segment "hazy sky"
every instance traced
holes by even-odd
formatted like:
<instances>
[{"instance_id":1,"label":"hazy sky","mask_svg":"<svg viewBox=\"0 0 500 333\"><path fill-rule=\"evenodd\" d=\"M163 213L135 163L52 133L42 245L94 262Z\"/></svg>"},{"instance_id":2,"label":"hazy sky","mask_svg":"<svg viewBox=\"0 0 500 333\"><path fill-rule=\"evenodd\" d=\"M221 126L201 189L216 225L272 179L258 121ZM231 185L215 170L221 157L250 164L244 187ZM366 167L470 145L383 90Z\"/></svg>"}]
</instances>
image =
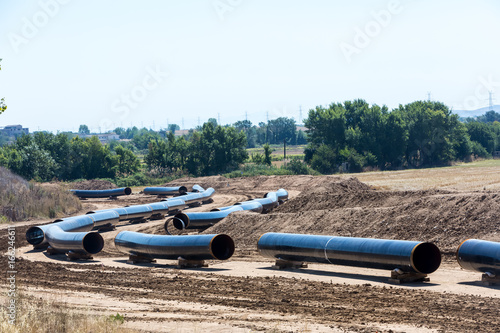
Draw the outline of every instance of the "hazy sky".
<instances>
[{"instance_id":1,"label":"hazy sky","mask_svg":"<svg viewBox=\"0 0 500 333\"><path fill-rule=\"evenodd\" d=\"M0 125L21 124L33 130L77 130L80 124L86 124L94 131L129 125L164 128L169 121L190 128L211 118L219 118L223 124L246 118L256 123L279 116L299 118L299 105L305 118L309 109L319 105L359 98L371 103L392 107L430 97L456 109L474 109L488 105L488 90L492 91L498 105L500 100L500 2L495 0L473 1L403 0L399 1L267 0L105 0L49 0L31 1L1 0L0 5L0 56L3 60L0 75L0 97L5 97L9 109L0 116Z\"/></svg>"}]
</instances>

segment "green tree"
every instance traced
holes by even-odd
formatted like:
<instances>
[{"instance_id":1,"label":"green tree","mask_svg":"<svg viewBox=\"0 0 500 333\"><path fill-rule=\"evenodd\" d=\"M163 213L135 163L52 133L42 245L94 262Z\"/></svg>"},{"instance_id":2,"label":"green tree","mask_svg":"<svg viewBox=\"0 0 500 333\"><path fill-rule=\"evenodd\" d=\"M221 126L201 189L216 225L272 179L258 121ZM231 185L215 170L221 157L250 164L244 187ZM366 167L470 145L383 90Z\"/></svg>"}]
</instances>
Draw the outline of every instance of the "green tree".
<instances>
[{"instance_id":1,"label":"green tree","mask_svg":"<svg viewBox=\"0 0 500 333\"><path fill-rule=\"evenodd\" d=\"M82 124L82 125L79 126L79 128L78 133L88 135L90 134L90 131L87 125Z\"/></svg>"},{"instance_id":2,"label":"green tree","mask_svg":"<svg viewBox=\"0 0 500 333\"><path fill-rule=\"evenodd\" d=\"M272 162L271 155L273 150L271 148L269 144L264 144L266 145L263 145L264 150L264 154L263 163L269 166L271 166Z\"/></svg>"},{"instance_id":3,"label":"green tree","mask_svg":"<svg viewBox=\"0 0 500 333\"><path fill-rule=\"evenodd\" d=\"M176 129L177 130L181 130L180 129L179 125L175 124L169 124L168 127L168 131L174 134L175 134Z\"/></svg>"},{"instance_id":4,"label":"green tree","mask_svg":"<svg viewBox=\"0 0 500 333\"><path fill-rule=\"evenodd\" d=\"M0 114L2 114L7 108L7 106L5 104L5 98L1 98L0 101ZM1 63L0 65L0 71L1 69ZM3 59L0 59L0 63L2 60Z\"/></svg>"},{"instance_id":5,"label":"green tree","mask_svg":"<svg viewBox=\"0 0 500 333\"><path fill-rule=\"evenodd\" d=\"M482 145L486 150L488 154L492 154L495 149L496 134L493 125L487 123L475 121L472 121L465 124L466 128L471 140L476 142Z\"/></svg>"},{"instance_id":6,"label":"green tree","mask_svg":"<svg viewBox=\"0 0 500 333\"><path fill-rule=\"evenodd\" d=\"M123 175L127 175L132 174L138 171L140 167L140 162L136 155L129 149L125 148L121 145L115 146L115 151L117 158L117 170L118 174Z\"/></svg>"}]
</instances>

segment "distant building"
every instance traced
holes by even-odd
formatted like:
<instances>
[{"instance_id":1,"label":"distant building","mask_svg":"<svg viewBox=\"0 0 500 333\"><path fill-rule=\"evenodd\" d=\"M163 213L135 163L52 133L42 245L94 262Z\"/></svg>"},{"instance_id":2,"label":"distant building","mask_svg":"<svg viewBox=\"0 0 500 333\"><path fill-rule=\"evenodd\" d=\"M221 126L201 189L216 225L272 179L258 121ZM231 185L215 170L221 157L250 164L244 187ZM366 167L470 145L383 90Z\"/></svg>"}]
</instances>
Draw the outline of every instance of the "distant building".
<instances>
[{"instance_id":1,"label":"distant building","mask_svg":"<svg viewBox=\"0 0 500 333\"><path fill-rule=\"evenodd\" d=\"M29 128L23 128L22 125L9 125L4 127L0 127L0 134L4 136L12 137L16 137L21 135L24 134L29 134Z\"/></svg>"},{"instance_id":2,"label":"distant building","mask_svg":"<svg viewBox=\"0 0 500 333\"><path fill-rule=\"evenodd\" d=\"M78 133L77 135L82 138L84 139L94 137L92 136L97 136L100 142L103 144L109 143L110 141L119 140L121 140L120 139L119 135L115 133L97 134L82 134Z\"/></svg>"}]
</instances>

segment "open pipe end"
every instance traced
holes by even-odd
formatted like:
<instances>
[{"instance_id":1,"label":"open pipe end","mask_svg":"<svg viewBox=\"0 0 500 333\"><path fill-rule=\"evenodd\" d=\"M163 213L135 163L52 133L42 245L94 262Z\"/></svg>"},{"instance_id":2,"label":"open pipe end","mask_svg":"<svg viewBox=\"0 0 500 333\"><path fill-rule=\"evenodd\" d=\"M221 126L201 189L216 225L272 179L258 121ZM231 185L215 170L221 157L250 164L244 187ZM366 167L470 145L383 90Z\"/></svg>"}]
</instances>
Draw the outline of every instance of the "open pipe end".
<instances>
[{"instance_id":1,"label":"open pipe end","mask_svg":"<svg viewBox=\"0 0 500 333\"><path fill-rule=\"evenodd\" d=\"M218 208L214 208L209 211L211 212L222 211Z\"/></svg>"},{"instance_id":2,"label":"open pipe end","mask_svg":"<svg viewBox=\"0 0 500 333\"><path fill-rule=\"evenodd\" d=\"M127 186L124 190L125 195L130 195L132 193L132 189L128 187Z\"/></svg>"},{"instance_id":3,"label":"open pipe end","mask_svg":"<svg viewBox=\"0 0 500 333\"><path fill-rule=\"evenodd\" d=\"M95 232L89 232L83 239L83 247L85 251L91 254L95 254L100 252L103 248L104 246L104 242L103 238L99 233Z\"/></svg>"},{"instance_id":4,"label":"open pipe end","mask_svg":"<svg viewBox=\"0 0 500 333\"><path fill-rule=\"evenodd\" d=\"M44 232L41 228L40 228L36 226L29 228L26 233L26 239L28 243L35 246L41 244L44 240L45 237Z\"/></svg>"},{"instance_id":5,"label":"open pipe end","mask_svg":"<svg viewBox=\"0 0 500 333\"><path fill-rule=\"evenodd\" d=\"M412 266L419 272L426 274L432 273L438 269L441 263L441 253L438 247L431 243L421 243L415 246L413 250L411 258Z\"/></svg>"},{"instance_id":6,"label":"open pipe end","mask_svg":"<svg viewBox=\"0 0 500 333\"><path fill-rule=\"evenodd\" d=\"M186 194L187 192L188 191L186 186L180 186L179 189L179 193L182 194Z\"/></svg>"},{"instance_id":7,"label":"open pipe end","mask_svg":"<svg viewBox=\"0 0 500 333\"><path fill-rule=\"evenodd\" d=\"M223 234L219 234L214 237L211 241L210 246L210 250L212 254L216 259L221 260L226 260L230 258L234 253L235 249L235 245L233 240L230 236Z\"/></svg>"},{"instance_id":8,"label":"open pipe end","mask_svg":"<svg viewBox=\"0 0 500 333\"><path fill-rule=\"evenodd\" d=\"M189 217L184 213L179 213L175 215L172 222L174 227L179 230L182 230L188 227L189 223Z\"/></svg>"}]
</instances>

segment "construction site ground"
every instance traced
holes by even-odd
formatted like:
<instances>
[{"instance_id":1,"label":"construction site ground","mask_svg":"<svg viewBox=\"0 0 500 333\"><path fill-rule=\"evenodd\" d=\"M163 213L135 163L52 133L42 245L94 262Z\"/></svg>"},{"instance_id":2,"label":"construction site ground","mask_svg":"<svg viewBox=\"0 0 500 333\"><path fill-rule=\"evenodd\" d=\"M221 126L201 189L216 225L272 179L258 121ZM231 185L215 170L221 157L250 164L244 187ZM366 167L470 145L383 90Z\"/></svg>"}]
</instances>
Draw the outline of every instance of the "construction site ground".
<instances>
[{"instance_id":1,"label":"construction site ground","mask_svg":"<svg viewBox=\"0 0 500 333\"><path fill-rule=\"evenodd\" d=\"M174 260L158 260L154 263L127 264L128 256L115 250L113 239L123 229L164 235L164 219L134 224L122 221L114 231L104 232L105 247L93 260L70 261L63 255L49 255L28 245L23 235L29 226L49 222L45 220L16 223L17 269L18 288L23 293L52 301L84 314L113 315L117 313L125 317L124 326L142 332L462 332L497 332L500 325L500 286L481 284L481 273L461 269L455 258L455 251L460 243L469 237L500 242L500 168L496 165L472 164L465 167L380 172L335 176L274 176L227 179L221 176L181 179L167 185L198 185L215 188L214 202L186 211L204 211L261 196L268 192L283 188L289 191L290 199L270 213L235 212L214 226L202 232L206 234L225 233L234 239L236 247L233 257L226 261L208 261L208 268L178 269ZM272 268L275 261L259 256L255 245L260 235L270 231L359 237L427 241L435 243L444 255L441 267L429 276L430 282L395 284L389 282L390 271L312 263L307 268L278 270ZM120 197L116 200L100 199L84 200L82 213L93 210L159 201L156 197L139 194L141 188L133 188L133 195ZM0 226L0 269L7 272L7 223ZM0 293L2 305L6 299L6 286L2 281Z\"/></svg>"}]
</instances>

